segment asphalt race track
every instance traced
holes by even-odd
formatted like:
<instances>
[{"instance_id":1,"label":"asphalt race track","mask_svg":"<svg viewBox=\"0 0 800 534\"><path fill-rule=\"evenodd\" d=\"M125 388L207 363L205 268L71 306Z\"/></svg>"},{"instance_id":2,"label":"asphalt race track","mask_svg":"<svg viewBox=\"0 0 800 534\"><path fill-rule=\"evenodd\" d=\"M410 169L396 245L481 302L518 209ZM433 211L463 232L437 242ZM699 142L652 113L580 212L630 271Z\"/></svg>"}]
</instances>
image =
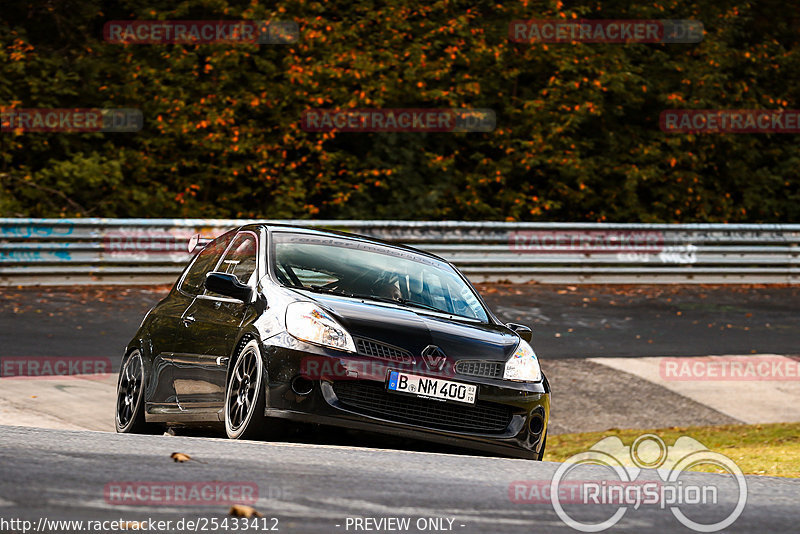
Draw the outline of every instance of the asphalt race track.
<instances>
[{"instance_id":1,"label":"asphalt race track","mask_svg":"<svg viewBox=\"0 0 800 534\"><path fill-rule=\"evenodd\" d=\"M153 502L115 503L105 495L110 484L144 483L156 486L225 481L256 489L258 497L252 504L268 520L250 533L277 526L280 532L576 532L560 519L544 493L540 503L514 501L519 483L544 490L561 464L475 456L443 447L374 436L333 434L323 428L310 427L287 443L234 442L211 436L123 436L108 432L55 430L59 428L113 429L113 375L103 382L76 380L68 382L0 380L0 421L24 421L0 423L0 532L24 532L26 523L2 523L14 518L34 522L26 532L75 532L39 520L173 521L171 528L141 529L145 532L234 530L210 527L228 517L231 499L205 499L199 504ZM715 354L776 354L797 360L800 331L800 287L691 287L509 286L480 287L491 307L504 319L534 326L534 344L555 390L550 431L556 433L623 428L649 428L742 422L735 413L724 410L729 400L694 397L616 368L658 356L702 357ZM78 287L74 288L0 288L0 357L108 356L116 369L122 349L147 311L167 289ZM747 502L740 517L725 532L794 532L800 518L800 480L747 476ZM738 502L729 476L686 472L680 481L720 490L717 503L679 508L693 519L724 518ZM690 532L668 508L645 504L627 510L612 531L639 532ZM617 505L570 505L564 508L587 523L611 518ZM587 467L577 472L577 480L618 481L610 469ZM411 529L393 531L389 523L356 523L356 519L410 519ZM800 399L800 388L785 381L779 389ZM195 460L178 464L169 458L174 451L188 454ZM645 470L637 480L662 480L655 471ZM784 402L792 417L798 420L798 402ZM769 397L763 383L754 395ZM189 529L186 520L202 521Z\"/></svg>"},{"instance_id":2,"label":"asphalt race track","mask_svg":"<svg viewBox=\"0 0 800 534\"><path fill-rule=\"evenodd\" d=\"M483 285L478 288L489 305L503 320L521 322L534 328L533 346L543 360L600 357L690 356L761 353L800 354L800 289L796 286L570 286L524 285ZM125 344L134 334L148 309L167 293L168 287L78 287L0 288L0 356L108 356L118 360Z\"/></svg>"},{"instance_id":3,"label":"asphalt race track","mask_svg":"<svg viewBox=\"0 0 800 534\"><path fill-rule=\"evenodd\" d=\"M228 441L220 439L183 437L131 436L89 432L74 432L6 427L0 435L0 465L4 466L0 486L0 516L38 522L40 518L142 521L211 518L224 519L231 505L223 503L199 506L125 505L109 504L104 495L105 486L130 481L176 482L187 481L226 481L257 484L259 497L253 506L267 518L277 518L280 532L319 533L354 532L353 523L346 529L348 518L410 517L413 532L450 531L468 533L491 532L574 532L557 517L551 505L511 502L508 485L520 480L549 481L560 464L545 462L346 447ZM800 480L747 477L748 497L743 512L728 532L790 532L797 527ZM637 532L687 532L669 510L643 504L638 510L629 509L614 531ZM720 489L718 505L680 509L696 519L711 517L722 509L732 511L736 500ZM584 506L581 522L605 520L616 510L616 506ZM680 479L686 484L721 484L722 475L690 473ZM416 530L415 523L421 518L445 518L446 530ZM598 480L615 480L606 469L587 467L583 476ZM178 450L198 460L175 464L169 456ZM639 477L658 480L654 471Z\"/></svg>"}]
</instances>

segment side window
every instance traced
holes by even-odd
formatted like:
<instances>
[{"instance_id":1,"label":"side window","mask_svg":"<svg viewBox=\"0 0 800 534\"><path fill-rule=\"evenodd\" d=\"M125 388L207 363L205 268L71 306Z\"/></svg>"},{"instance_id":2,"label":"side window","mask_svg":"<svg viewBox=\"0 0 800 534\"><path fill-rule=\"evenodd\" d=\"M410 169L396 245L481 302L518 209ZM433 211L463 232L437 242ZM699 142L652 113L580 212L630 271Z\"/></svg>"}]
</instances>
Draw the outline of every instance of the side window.
<instances>
[{"instance_id":1,"label":"side window","mask_svg":"<svg viewBox=\"0 0 800 534\"><path fill-rule=\"evenodd\" d=\"M242 232L234 240L232 245L217 268L217 271L233 274L244 284L249 284L256 271L257 261L257 241L254 235L250 233Z\"/></svg>"},{"instance_id":2,"label":"side window","mask_svg":"<svg viewBox=\"0 0 800 534\"><path fill-rule=\"evenodd\" d=\"M228 232L210 243L200 251L187 271L180 288L183 291L191 295L196 295L201 294L204 290L205 275L215 267L224 251L235 235L234 232Z\"/></svg>"}]
</instances>

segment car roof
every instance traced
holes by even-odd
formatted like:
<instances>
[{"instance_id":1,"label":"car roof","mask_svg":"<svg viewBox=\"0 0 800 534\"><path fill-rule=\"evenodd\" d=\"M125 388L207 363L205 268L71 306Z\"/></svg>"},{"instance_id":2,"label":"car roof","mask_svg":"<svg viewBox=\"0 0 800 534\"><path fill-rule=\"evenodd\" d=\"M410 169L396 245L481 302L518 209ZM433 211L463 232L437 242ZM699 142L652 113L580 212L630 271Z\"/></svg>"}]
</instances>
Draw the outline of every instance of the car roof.
<instances>
[{"instance_id":1,"label":"car roof","mask_svg":"<svg viewBox=\"0 0 800 534\"><path fill-rule=\"evenodd\" d=\"M244 225L238 229L258 229L262 228L268 231L282 231L289 230L293 232L307 234L311 235L343 237L367 243L375 244L408 251L441 261L445 263L450 264L448 260L434 254L412 247L400 244L390 242L376 238L348 232L285 224L256 223Z\"/></svg>"}]
</instances>

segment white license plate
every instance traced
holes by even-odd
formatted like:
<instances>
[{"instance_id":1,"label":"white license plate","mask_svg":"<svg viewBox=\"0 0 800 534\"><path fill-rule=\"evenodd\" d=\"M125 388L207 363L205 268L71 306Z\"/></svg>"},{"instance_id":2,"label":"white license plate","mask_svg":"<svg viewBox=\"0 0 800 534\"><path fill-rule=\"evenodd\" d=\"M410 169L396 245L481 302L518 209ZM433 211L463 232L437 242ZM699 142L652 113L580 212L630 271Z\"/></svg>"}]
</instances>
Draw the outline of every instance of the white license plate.
<instances>
[{"instance_id":1,"label":"white license plate","mask_svg":"<svg viewBox=\"0 0 800 534\"><path fill-rule=\"evenodd\" d=\"M394 392L410 394L420 397L459 402L466 404L475 404L477 386L435 378L420 376L391 370L389 377L387 389Z\"/></svg>"}]
</instances>

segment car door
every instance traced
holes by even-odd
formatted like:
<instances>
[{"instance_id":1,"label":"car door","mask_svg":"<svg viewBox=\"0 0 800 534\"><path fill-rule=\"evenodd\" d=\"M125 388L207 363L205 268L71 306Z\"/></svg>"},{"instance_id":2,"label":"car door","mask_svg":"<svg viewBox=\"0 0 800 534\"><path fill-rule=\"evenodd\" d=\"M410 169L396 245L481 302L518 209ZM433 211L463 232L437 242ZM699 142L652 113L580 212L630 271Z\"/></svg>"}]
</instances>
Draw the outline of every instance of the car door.
<instances>
[{"instance_id":1,"label":"car door","mask_svg":"<svg viewBox=\"0 0 800 534\"><path fill-rule=\"evenodd\" d=\"M202 411L217 411L223 407L226 375L229 360L239 336L239 332L250 304L205 290L197 296L187 310L184 319L186 323L186 338L191 344L191 350L186 350L181 359L176 359L174 382L178 401L183 409ZM243 283L254 287L258 276L258 253L259 237L254 231L246 230L237 234L216 266L214 271L234 274Z\"/></svg>"},{"instance_id":2,"label":"car door","mask_svg":"<svg viewBox=\"0 0 800 534\"><path fill-rule=\"evenodd\" d=\"M148 411L175 406L177 402L176 394L172 383L173 357L177 341L182 334L182 320L184 313L193 301L193 298L178 290L171 292L168 297L157 304L148 316L149 322L147 327L148 339L146 346L152 354L152 368L151 373L153 385L146 389L146 406Z\"/></svg>"},{"instance_id":3,"label":"car door","mask_svg":"<svg viewBox=\"0 0 800 534\"><path fill-rule=\"evenodd\" d=\"M149 335L149 346L153 358L152 375L155 382L154 387L148 388L149 395L146 400L148 413L167 412L177 409L177 397L173 382L175 356L184 351L184 319L186 312L198 293L202 293L205 273L214 268L236 233L228 232L210 243L194 257L178 281L174 290L150 312L148 331Z\"/></svg>"}]
</instances>

